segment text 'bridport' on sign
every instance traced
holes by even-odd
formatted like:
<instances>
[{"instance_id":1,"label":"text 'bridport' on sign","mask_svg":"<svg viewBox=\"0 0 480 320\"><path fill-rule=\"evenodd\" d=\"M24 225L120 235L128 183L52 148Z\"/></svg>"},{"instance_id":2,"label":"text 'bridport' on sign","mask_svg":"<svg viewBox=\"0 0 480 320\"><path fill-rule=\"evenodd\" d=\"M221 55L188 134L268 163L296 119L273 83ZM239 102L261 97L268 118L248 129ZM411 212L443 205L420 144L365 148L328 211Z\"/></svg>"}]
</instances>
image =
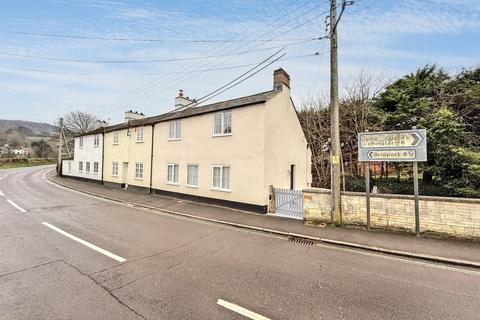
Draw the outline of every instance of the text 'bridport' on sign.
<instances>
[{"instance_id":1,"label":"text 'bridport' on sign","mask_svg":"<svg viewBox=\"0 0 480 320\"><path fill-rule=\"evenodd\" d=\"M427 161L427 138L425 129L413 129L411 130L380 132L371 132L359 133L358 138L358 153L359 161L384 161L407 162Z\"/></svg>"}]
</instances>

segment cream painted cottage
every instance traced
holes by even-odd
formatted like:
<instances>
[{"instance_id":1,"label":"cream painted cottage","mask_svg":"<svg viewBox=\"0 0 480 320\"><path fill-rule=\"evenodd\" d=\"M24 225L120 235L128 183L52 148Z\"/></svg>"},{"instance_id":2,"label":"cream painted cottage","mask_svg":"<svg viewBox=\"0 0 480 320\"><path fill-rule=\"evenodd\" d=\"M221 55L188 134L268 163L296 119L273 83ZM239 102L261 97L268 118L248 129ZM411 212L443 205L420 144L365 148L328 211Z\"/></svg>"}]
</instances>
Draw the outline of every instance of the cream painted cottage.
<instances>
[{"instance_id":1,"label":"cream painted cottage","mask_svg":"<svg viewBox=\"0 0 480 320\"><path fill-rule=\"evenodd\" d=\"M273 90L208 105L200 106L180 93L175 102L175 110L157 116L149 117L128 111L124 123L97 129L77 139L100 135L104 143L102 161L104 170L102 182L125 188L140 188L153 193L163 194L200 201L212 202L266 213L269 200L269 187L292 189L301 189L309 187L311 179L311 154L290 95L290 77L282 68L274 71ZM81 161L75 152L75 167Z\"/></svg>"}]
</instances>

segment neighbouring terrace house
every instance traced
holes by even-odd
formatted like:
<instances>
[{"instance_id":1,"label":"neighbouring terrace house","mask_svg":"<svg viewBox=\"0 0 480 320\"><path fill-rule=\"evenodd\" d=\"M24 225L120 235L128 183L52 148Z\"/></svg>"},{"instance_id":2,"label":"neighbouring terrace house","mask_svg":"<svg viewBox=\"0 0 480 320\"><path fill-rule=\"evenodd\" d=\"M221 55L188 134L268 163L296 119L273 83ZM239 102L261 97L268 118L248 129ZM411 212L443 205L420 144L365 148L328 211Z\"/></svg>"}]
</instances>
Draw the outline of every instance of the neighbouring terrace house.
<instances>
[{"instance_id":1,"label":"neighbouring terrace house","mask_svg":"<svg viewBox=\"0 0 480 320\"><path fill-rule=\"evenodd\" d=\"M62 174L66 176L71 176L79 178L102 181L103 163L103 133L96 133L92 134L87 134L75 138L74 153L74 160L62 160Z\"/></svg>"},{"instance_id":2,"label":"neighbouring terrace house","mask_svg":"<svg viewBox=\"0 0 480 320\"><path fill-rule=\"evenodd\" d=\"M311 154L290 95L290 76L281 68L274 71L273 90L202 106L180 93L175 100L175 110L151 118L135 112L127 112L123 123L98 129L76 138L75 145L75 166L86 158L80 154L77 158L77 146L83 137L83 144L99 134L105 143L103 153L103 183L124 188L139 188L154 193L241 208L259 212L267 212L270 186L288 189L301 189L311 186ZM63 169L64 174L78 176ZM95 162L100 159L96 153Z\"/></svg>"}]
</instances>

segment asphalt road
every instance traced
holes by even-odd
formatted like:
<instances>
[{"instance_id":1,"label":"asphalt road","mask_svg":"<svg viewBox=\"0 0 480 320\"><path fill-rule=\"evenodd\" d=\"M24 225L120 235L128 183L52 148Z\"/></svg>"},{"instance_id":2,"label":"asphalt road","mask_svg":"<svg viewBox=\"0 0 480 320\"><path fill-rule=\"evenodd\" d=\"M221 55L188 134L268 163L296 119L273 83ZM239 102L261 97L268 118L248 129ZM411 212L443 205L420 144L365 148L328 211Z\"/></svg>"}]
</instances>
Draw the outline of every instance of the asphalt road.
<instances>
[{"instance_id":1,"label":"asphalt road","mask_svg":"<svg viewBox=\"0 0 480 320\"><path fill-rule=\"evenodd\" d=\"M480 319L480 272L472 270L325 246L297 244L278 237L141 210L84 195L55 185L44 178L51 166L0 171L0 319L249 319L239 314L245 311L221 301L228 302L255 312L251 317L275 319Z\"/></svg>"}]
</instances>

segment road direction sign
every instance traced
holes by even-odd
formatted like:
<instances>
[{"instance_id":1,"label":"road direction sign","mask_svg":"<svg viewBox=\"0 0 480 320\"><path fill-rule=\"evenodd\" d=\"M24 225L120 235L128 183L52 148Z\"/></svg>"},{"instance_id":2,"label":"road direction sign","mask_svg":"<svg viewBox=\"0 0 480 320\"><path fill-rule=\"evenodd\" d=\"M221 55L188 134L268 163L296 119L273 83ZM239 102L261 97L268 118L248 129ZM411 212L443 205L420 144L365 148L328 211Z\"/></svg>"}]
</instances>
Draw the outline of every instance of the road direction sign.
<instances>
[{"instance_id":1,"label":"road direction sign","mask_svg":"<svg viewBox=\"0 0 480 320\"><path fill-rule=\"evenodd\" d=\"M381 132L371 132L359 133L358 138L358 151L359 161L381 161L406 162L427 161L427 138L425 129L414 129L410 130Z\"/></svg>"}]
</instances>

